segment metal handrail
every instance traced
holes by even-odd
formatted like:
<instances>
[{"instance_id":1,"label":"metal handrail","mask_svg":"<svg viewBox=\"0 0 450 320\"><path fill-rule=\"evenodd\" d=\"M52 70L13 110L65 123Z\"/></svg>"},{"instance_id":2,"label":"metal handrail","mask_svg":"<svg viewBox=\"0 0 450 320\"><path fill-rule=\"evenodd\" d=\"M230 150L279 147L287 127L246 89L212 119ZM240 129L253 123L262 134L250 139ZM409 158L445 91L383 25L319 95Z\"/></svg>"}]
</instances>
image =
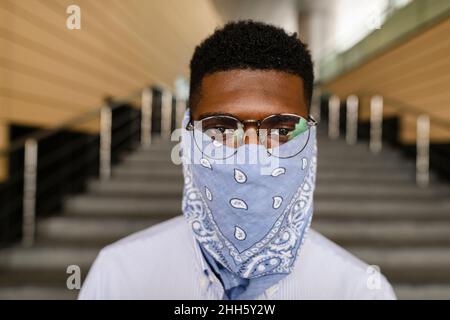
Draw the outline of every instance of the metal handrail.
<instances>
[{"instance_id":1,"label":"metal handrail","mask_svg":"<svg viewBox=\"0 0 450 320\"><path fill-rule=\"evenodd\" d=\"M382 149L383 111L385 102L399 111L404 113L416 116L417 125L416 130L416 182L418 186L424 187L428 186L430 177L429 171L430 157L430 134L431 122L436 125L450 131L450 120L443 119L432 116L407 104L392 98L387 98L375 93L367 92L359 92L359 94L353 94L348 96L346 101L347 105L346 142L351 145L355 143L357 138L357 131L359 100L358 97L370 97L370 137L369 142L370 150L377 155ZM340 99L335 95L330 95L328 102L328 129L329 137L333 139L339 137L340 115Z\"/></svg>"},{"instance_id":2,"label":"metal handrail","mask_svg":"<svg viewBox=\"0 0 450 320\"><path fill-rule=\"evenodd\" d=\"M82 114L63 122L57 126L53 128L49 129L42 129L35 132L19 139L12 143L8 148L4 149L0 149L0 156L5 156L16 151L21 149L25 147L26 141L32 139L38 142L42 140L52 136L58 133L67 129L72 128L78 124L82 123L100 114L102 107L90 110ZM112 101L109 104L111 111L126 103L140 96L141 91L137 91L121 99Z\"/></svg>"},{"instance_id":3,"label":"metal handrail","mask_svg":"<svg viewBox=\"0 0 450 320\"><path fill-rule=\"evenodd\" d=\"M424 114L423 110L419 110L415 107L390 97L383 96L384 101L389 105L400 111L411 114L416 116L420 116ZM429 118L434 124L438 124L442 128L450 130L450 120L443 118L439 118L435 116L427 114ZM357 96L366 98L374 96L378 94L374 92L361 92L356 94Z\"/></svg>"}]
</instances>

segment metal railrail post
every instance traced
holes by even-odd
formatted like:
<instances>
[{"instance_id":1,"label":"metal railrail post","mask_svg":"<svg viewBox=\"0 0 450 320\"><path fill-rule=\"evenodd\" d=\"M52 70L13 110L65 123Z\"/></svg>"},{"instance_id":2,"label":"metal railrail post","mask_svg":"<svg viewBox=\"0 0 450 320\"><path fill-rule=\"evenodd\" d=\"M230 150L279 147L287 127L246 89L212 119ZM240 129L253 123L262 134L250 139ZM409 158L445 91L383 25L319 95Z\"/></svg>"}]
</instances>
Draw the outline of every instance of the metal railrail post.
<instances>
[{"instance_id":1,"label":"metal railrail post","mask_svg":"<svg viewBox=\"0 0 450 320\"><path fill-rule=\"evenodd\" d=\"M112 111L109 105L106 105L101 108L100 123L100 180L106 180L110 179L111 175L111 159L112 129Z\"/></svg>"},{"instance_id":2,"label":"metal railrail post","mask_svg":"<svg viewBox=\"0 0 450 320\"><path fill-rule=\"evenodd\" d=\"M416 148L416 182L418 186L422 187L426 187L429 183L429 163L430 131L430 120L428 115L420 115L417 119L417 125Z\"/></svg>"},{"instance_id":3,"label":"metal railrail post","mask_svg":"<svg viewBox=\"0 0 450 320\"><path fill-rule=\"evenodd\" d=\"M182 120L184 113L186 109L186 102L184 99L178 98L177 97L176 104L176 126L178 129L181 125Z\"/></svg>"},{"instance_id":4,"label":"metal railrail post","mask_svg":"<svg viewBox=\"0 0 450 320\"><path fill-rule=\"evenodd\" d=\"M314 92L312 99L311 106L311 112L310 112L314 119L318 122L320 122L321 118L321 91L318 87Z\"/></svg>"},{"instance_id":5,"label":"metal railrail post","mask_svg":"<svg viewBox=\"0 0 450 320\"><path fill-rule=\"evenodd\" d=\"M27 247L32 246L35 240L36 222L36 203L37 181L38 151L38 142L34 139L29 139L25 142L24 159L24 173L23 196L23 214L22 229L23 235L22 240L22 244Z\"/></svg>"},{"instance_id":6,"label":"metal railrail post","mask_svg":"<svg viewBox=\"0 0 450 320\"><path fill-rule=\"evenodd\" d=\"M161 136L164 138L169 138L170 136L171 131L172 115L172 95L169 90L164 90L162 98L161 123Z\"/></svg>"},{"instance_id":7,"label":"metal railrail post","mask_svg":"<svg viewBox=\"0 0 450 320\"><path fill-rule=\"evenodd\" d=\"M346 104L347 113L346 116L346 141L348 145L353 145L357 142L358 130L358 113L359 101L357 95L351 95L347 97Z\"/></svg>"},{"instance_id":8,"label":"metal railrail post","mask_svg":"<svg viewBox=\"0 0 450 320\"><path fill-rule=\"evenodd\" d=\"M382 148L382 132L383 110L383 99L381 95L376 95L371 98L370 105L370 148L371 152L376 153L381 152Z\"/></svg>"},{"instance_id":9,"label":"metal railrail post","mask_svg":"<svg viewBox=\"0 0 450 320\"><path fill-rule=\"evenodd\" d=\"M141 147L148 148L151 144L151 132L152 110L152 104L153 96L151 88L146 88L142 91L141 104Z\"/></svg>"},{"instance_id":10,"label":"metal railrail post","mask_svg":"<svg viewBox=\"0 0 450 320\"><path fill-rule=\"evenodd\" d=\"M328 109L329 107L328 122L328 133L330 138L332 139L336 139L339 137L340 111L340 100L338 96L334 95L333 95L329 98Z\"/></svg>"}]
</instances>

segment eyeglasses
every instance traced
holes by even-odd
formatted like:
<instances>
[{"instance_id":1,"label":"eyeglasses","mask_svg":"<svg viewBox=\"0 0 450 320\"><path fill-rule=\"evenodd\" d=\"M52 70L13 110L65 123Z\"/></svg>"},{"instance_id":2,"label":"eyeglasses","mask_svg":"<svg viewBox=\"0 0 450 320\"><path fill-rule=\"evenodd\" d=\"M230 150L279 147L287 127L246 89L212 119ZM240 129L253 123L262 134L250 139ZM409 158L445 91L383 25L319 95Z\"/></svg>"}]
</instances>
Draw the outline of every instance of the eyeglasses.
<instances>
[{"instance_id":1,"label":"eyeglasses","mask_svg":"<svg viewBox=\"0 0 450 320\"><path fill-rule=\"evenodd\" d=\"M300 116L293 114L283 113L271 115L261 120L246 120L242 121L232 116L225 115L211 116L202 119L198 121L191 121L187 124L186 129L193 132L195 141L197 145L202 152L206 152L209 157L217 159L224 159L234 154L237 148L245 144L246 138L251 138L246 129L250 126L254 128L258 142L266 148L269 154L282 158L287 158L295 156L303 150L309 139L311 127L315 126L318 123L310 116L306 119ZM287 143L294 140L291 147L284 147ZM214 156L210 155L214 152Z\"/></svg>"}]
</instances>

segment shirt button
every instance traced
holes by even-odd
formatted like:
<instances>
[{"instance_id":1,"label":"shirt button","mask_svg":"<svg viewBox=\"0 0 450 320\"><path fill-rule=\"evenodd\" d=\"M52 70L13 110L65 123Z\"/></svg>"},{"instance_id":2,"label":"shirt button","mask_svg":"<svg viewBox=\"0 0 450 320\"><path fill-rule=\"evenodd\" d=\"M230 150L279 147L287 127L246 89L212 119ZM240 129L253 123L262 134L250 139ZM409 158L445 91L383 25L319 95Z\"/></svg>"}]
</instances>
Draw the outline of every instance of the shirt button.
<instances>
[{"instance_id":1,"label":"shirt button","mask_svg":"<svg viewBox=\"0 0 450 320\"><path fill-rule=\"evenodd\" d=\"M206 277L202 277L200 281L200 285L203 289L204 288L208 285L207 284L208 281Z\"/></svg>"},{"instance_id":2,"label":"shirt button","mask_svg":"<svg viewBox=\"0 0 450 320\"><path fill-rule=\"evenodd\" d=\"M276 285L271 287L266 290L266 293L269 298L273 298L271 297L278 291L279 287L280 286Z\"/></svg>"}]
</instances>

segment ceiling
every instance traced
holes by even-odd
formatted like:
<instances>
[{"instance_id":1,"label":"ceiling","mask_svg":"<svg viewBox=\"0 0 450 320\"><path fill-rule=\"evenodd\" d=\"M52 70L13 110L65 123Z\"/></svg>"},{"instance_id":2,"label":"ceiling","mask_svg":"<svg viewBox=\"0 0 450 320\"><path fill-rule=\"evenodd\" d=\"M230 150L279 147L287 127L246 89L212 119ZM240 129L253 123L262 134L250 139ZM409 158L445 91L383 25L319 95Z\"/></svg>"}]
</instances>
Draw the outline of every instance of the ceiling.
<instances>
[{"instance_id":1,"label":"ceiling","mask_svg":"<svg viewBox=\"0 0 450 320\"><path fill-rule=\"evenodd\" d=\"M227 0L211 0L224 21L228 21L246 19L251 19L276 25L290 32L298 32L298 0Z\"/></svg>"}]
</instances>

